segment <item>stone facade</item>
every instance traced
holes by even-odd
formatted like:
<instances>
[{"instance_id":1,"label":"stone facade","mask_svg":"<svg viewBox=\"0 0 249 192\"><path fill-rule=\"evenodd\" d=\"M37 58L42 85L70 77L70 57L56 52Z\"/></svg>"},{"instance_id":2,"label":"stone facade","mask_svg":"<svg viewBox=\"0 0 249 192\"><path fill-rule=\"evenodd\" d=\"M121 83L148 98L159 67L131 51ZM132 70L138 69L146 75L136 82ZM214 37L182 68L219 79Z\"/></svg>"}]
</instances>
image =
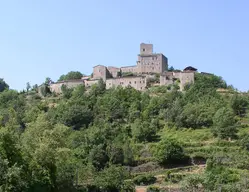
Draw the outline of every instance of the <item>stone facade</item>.
<instances>
[{"instance_id":1,"label":"stone facade","mask_svg":"<svg viewBox=\"0 0 249 192\"><path fill-rule=\"evenodd\" d=\"M88 80L85 80L84 83L86 88L90 87L95 84L97 84L99 80L95 79L96 80L90 80L92 79Z\"/></svg>"},{"instance_id":2,"label":"stone facade","mask_svg":"<svg viewBox=\"0 0 249 192\"><path fill-rule=\"evenodd\" d=\"M153 53L153 46L154 45L150 44L141 43L140 46L140 53L138 57L137 65L133 66L127 66L119 68L115 67L106 67L102 65L98 65L94 67L93 72L93 79L98 79L102 78L104 80L111 77L116 78L119 71L122 73L128 73L128 72L136 74L162 73L166 71L168 68L168 59L162 54Z\"/></svg>"},{"instance_id":3,"label":"stone facade","mask_svg":"<svg viewBox=\"0 0 249 192\"><path fill-rule=\"evenodd\" d=\"M152 54L150 55L138 55L137 68L138 68L137 72L141 74L146 73L161 73L165 72L168 68L168 62L166 57L162 54Z\"/></svg>"},{"instance_id":4,"label":"stone facade","mask_svg":"<svg viewBox=\"0 0 249 192\"><path fill-rule=\"evenodd\" d=\"M178 82L180 87L180 90L183 91L185 85L190 83L194 83L194 72L186 72L182 71L184 72L167 72L163 74L161 74L160 79L160 85L167 85L165 86L171 85Z\"/></svg>"},{"instance_id":5,"label":"stone facade","mask_svg":"<svg viewBox=\"0 0 249 192\"><path fill-rule=\"evenodd\" d=\"M105 81L106 79L111 77L111 75L107 68L108 67L106 67L102 65L98 65L94 67L93 70L93 79L101 79L101 78Z\"/></svg>"},{"instance_id":6,"label":"stone facade","mask_svg":"<svg viewBox=\"0 0 249 192\"><path fill-rule=\"evenodd\" d=\"M117 67L107 67L102 65L98 65L93 68L93 72L92 77L83 77L82 79L76 80L53 83L50 87L52 92L61 93L61 87L63 84L70 88L83 84L87 87L90 87L95 84L101 79L106 83L106 88L108 89L119 86L125 87L130 86L138 90L144 90L148 87L147 82L149 82L149 79L154 78L160 74L160 85L170 85L176 83L178 83L180 87L180 90L183 90L185 85L188 83L194 83L194 74L198 70L190 66L189 66L182 71L178 71L168 72L168 59L161 53L153 53L153 44L140 43L140 53L138 56L137 65L133 66ZM125 73L133 73L133 76L121 76Z\"/></svg>"},{"instance_id":7,"label":"stone facade","mask_svg":"<svg viewBox=\"0 0 249 192\"><path fill-rule=\"evenodd\" d=\"M153 54L153 44L149 44L141 43L140 46L140 55L149 55Z\"/></svg>"},{"instance_id":8,"label":"stone facade","mask_svg":"<svg viewBox=\"0 0 249 192\"><path fill-rule=\"evenodd\" d=\"M110 66L107 68L113 78L116 78L119 74L121 71L121 69L116 67L110 67Z\"/></svg>"},{"instance_id":9,"label":"stone facade","mask_svg":"<svg viewBox=\"0 0 249 192\"><path fill-rule=\"evenodd\" d=\"M125 67L121 67L120 70L121 68L121 73L128 73L128 72L136 74L138 71L138 70L137 66L127 66Z\"/></svg>"},{"instance_id":10,"label":"stone facade","mask_svg":"<svg viewBox=\"0 0 249 192\"><path fill-rule=\"evenodd\" d=\"M108 89L119 86L123 87L127 87L130 86L138 90L145 90L147 86L146 76L133 76L131 77L125 77L117 78L107 79L106 82L106 89Z\"/></svg>"},{"instance_id":11,"label":"stone facade","mask_svg":"<svg viewBox=\"0 0 249 192\"><path fill-rule=\"evenodd\" d=\"M51 92L56 92L54 93L60 94L62 92L61 87L63 85L67 86L69 88L73 88L78 86L79 85L84 85L84 80L78 79L80 80L73 80L65 81L61 81L54 83L51 84L50 87Z\"/></svg>"}]
</instances>

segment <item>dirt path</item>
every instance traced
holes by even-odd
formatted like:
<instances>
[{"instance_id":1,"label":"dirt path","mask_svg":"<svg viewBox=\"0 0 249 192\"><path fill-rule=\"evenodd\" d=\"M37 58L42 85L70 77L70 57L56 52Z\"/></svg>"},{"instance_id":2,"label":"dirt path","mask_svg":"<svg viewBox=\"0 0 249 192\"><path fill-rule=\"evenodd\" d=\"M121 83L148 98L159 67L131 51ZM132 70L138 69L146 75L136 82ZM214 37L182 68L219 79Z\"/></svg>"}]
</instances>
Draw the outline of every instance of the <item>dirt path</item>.
<instances>
[{"instance_id":1,"label":"dirt path","mask_svg":"<svg viewBox=\"0 0 249 192\"><path fill-rule=\"evenodd\" d=\"M136 187L136 192L146 192L147 188L148 187L144 187L138 186L140 187Z\"/></svg>"}]
</instances>

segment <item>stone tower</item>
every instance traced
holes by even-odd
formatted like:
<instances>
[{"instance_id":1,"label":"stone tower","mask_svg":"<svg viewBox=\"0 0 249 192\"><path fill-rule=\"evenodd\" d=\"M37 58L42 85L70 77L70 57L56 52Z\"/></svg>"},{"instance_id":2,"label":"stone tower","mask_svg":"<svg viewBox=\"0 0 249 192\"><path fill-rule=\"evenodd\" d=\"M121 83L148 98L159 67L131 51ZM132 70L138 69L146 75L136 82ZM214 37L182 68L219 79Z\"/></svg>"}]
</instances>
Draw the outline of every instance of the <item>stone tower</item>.
<instances>
[{"instance_id":1,"label":"stone tower","mask_svg":"<svg viewBox=\"0 0 249 192\"><path fill-rule=\"evenodd\" d=\"M146 73L161 73L165 72L168 68L168 60L163 54L159 53L160 54L154 53L153 52L153 45L151 44L140 43L140 54L138 55L137 68L137 72L141 74Z\"/></svg>"},{"instance_id":2,"label":"stone tower","mask_svg":"<svg viewBox=\"0 0 249 192\"><path fill-rule=\"evenodd\" d=\"M140 55L149 55L153 54L153 44L149 44L141 43L140 46Z\"/></svg>"}]
</instances>

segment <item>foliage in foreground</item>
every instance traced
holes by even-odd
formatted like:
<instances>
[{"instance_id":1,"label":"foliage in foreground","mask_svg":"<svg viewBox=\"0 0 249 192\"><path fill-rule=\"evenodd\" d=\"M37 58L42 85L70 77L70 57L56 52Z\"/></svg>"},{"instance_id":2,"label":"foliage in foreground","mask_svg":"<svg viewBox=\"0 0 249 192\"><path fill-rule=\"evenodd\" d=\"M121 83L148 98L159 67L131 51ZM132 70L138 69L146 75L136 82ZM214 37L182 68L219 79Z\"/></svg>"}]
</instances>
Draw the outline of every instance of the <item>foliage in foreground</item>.
<instances>
[{"instance_id":1,"label":"foliage in foreground","mask_svg":"<svg viewBox=\"0 0 249 192\"><path fill-rule=\"evenodd\" d=\"M1 81L0 105L0 191L7 191L85 191L134 191L134 185L143 183L153 184L156 178L152 175L147 177L141 176L134 179L130 171L135 168L139 169L151 161L166 167L170 165L177 166L188 163L189 158L202 157L205 161L209 158L208 170L198 178L189 178L185 180L185 188L196 188L200 185L215 191L220 183L225 183L227 188L242 181L242 171L246 172L249 168L248 159L248 133L238 134L241 129L238 122L242 118L247 117L245 108L248 104L248 97L237 93L222 95L217 92L216 88L225 88L226 84L221 78L214 76L197 76L196 83L187 87L184 93L179 92L176 88L169 92L168 88L162 87L153 92L140 92L132 88L120 88L105 90L105 84L101 81L90 89L80 86L74 89L63 88L63 94L58 96L54 95L47 90L50 81L48 78L42 87L43 99L37 94L36 85L32 90L29 85L24 93L10 90L5 82ZM215 152L223 152L219 158L215 156ZM222 159L222 164L215 163Z\"/></svg>"}]
</instances>

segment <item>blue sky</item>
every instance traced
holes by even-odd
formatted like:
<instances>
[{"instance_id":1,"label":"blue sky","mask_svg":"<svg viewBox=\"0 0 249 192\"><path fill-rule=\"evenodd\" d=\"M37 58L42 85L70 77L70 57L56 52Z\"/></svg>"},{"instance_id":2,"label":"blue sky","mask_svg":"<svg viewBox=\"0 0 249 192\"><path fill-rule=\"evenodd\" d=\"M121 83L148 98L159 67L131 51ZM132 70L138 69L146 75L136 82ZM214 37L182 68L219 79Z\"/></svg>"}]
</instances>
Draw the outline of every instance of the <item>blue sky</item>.
<instances>
[{"instance_id":1,"label":"blue sky","mask_svg":"<svg viewBox=\"0 0 249 192\"><path fill-rule=\"evenodd\" d=\"M110 66L116 66L135 65L139 51L139 44L142 42L154 44L154 51L163 53L169 60L169 65L182 69L189 65L196 67L201 71L210 72L223 77L228 83L233 85L240 90L245 91L249 89L248 61L249 53L249 0L243 0L70 0L6 0L0 2L0 74L12 88L19 90L26 87L26 82L41 84L47 76L56 81L61 74L76 70L86 74L91 74L93 66L100 64Z\"/></svg>"}]
</instances>

